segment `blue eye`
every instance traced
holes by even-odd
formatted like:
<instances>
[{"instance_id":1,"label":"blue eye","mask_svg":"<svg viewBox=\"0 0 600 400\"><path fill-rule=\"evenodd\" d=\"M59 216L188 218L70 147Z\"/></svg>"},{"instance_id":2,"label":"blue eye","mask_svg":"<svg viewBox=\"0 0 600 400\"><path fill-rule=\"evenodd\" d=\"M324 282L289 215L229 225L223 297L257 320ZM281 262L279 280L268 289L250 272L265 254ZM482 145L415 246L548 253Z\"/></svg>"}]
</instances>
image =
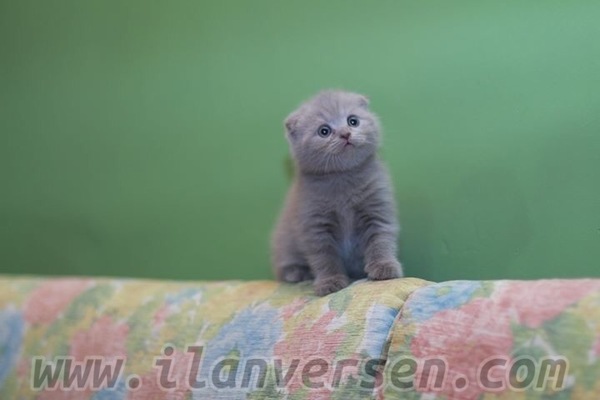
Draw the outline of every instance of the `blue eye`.
<instances>
[{"instance_id":1,"label":"blue eye","mask_svg":"<svg viewBox=\"0 0 600 400\"><path fill-rule=\"evenodd\" d=\"M319 135L320 136L324 138L330 135L332 131L331 127L328 125L321 125L318 129L318 131L317 131Z\"/></svg>"},{"instance_id":2,"label":"blue eye","mask_svg":"<svg viewBox=\"0 0 600 400\"><path fill-rule=\"evenodd\" d=\"M354 115L350 115L347 119L347 122L349 126L355 127L359 126L360 122L359 118L358 117Z\"/></svg>"}]
</instances>

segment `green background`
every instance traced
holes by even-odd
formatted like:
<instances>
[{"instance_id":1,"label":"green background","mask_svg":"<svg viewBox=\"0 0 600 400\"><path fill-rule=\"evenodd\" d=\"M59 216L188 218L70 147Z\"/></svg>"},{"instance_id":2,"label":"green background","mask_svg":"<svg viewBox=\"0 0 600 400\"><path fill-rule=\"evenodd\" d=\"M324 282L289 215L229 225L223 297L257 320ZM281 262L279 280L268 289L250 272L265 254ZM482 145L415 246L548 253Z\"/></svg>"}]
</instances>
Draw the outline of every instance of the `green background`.
<instances>
[{"instance_id":1,"label":"green background","mask_svg":"<svg viewBox=\"0 0 600 400\"><path fill-rule=\"evenodd\" d=\"M270 278L268 239L289 181L285 167L287 150L281 120L303 100L322 88L346 88L367 94L385 126L382 155L392 170L402 223L401 256L408 275L439 281L450 279L600 276L600 1L325 1L58 1L0 0L0 273L82 274L195 279Z\"/></svg>"}]
</instances>

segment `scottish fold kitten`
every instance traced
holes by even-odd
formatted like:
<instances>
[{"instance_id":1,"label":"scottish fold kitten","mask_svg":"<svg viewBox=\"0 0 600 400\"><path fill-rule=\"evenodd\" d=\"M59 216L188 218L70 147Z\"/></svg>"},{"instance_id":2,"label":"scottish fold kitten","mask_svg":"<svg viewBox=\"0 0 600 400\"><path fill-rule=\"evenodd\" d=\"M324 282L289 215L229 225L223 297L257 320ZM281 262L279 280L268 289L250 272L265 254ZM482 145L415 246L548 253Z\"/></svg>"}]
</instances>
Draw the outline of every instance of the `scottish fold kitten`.
<instances>
[{"instance_id":1,"label":"scottish fold kitten","mask_svg":"<svg viewBox=\"0 0 600 400\"><path fill-rule=\"evenodd\" d=\"M369 111L367 99L361 95L349 92L328 90L320 93L302 105L285 119L286 134L295 166L295 175L272 238L272 261L276 276L280 281L297 282L313 279L316 294L322 296L335 292L347 286L350 279L370 278L374 281L402 277L402 268L396 257L398 227L392 189L387 172L376 154L380 141L380 129L377 117Z\"/></svg>"}]
</instances>

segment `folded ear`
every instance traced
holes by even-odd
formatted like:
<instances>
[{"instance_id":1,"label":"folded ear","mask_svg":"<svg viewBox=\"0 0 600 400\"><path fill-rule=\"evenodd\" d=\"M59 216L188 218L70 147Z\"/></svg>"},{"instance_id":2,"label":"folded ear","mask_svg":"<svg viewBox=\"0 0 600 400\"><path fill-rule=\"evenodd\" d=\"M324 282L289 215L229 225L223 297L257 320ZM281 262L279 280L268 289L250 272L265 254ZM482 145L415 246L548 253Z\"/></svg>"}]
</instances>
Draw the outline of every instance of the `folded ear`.
<instances>
[{"instance_id":1,"label":"folded ear","mask_svg":"<svg viewBox=\"0 0 600 400\"><path fill-rule=\"evenodd\" d=\"M359 105L362 107L367 108L369 103L369 99L368 97L363 95L359 95Z\"/></svg>"},{"instance_id":2,"label":"folded ear","mask_svg":"<svg viewBox=\"0 0 600 400\"><path fill-rule=\"evenodd\" d=\"M291 137L295 136L296 130L300 116L298 111L295 111L289 115L285 120L284 123L286 130L287 135Z\"/></svg>"}]
</instances>

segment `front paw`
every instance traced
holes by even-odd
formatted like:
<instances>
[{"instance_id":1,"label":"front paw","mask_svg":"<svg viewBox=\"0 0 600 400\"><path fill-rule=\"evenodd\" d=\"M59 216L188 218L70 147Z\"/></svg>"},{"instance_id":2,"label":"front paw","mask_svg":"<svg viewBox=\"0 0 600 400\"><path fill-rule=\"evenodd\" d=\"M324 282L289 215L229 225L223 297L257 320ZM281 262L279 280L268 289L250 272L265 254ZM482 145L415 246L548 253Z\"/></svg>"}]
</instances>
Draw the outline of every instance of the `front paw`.
<instances>
[{"instance_id":1,"label":"front paw","mask_svg":"<svg viewBox=\"0 0 600 400\"><path fill-rule=\"evenodd\" d=\"M279 269L279 280L290 283L296 283L314 279L308 266L300 265L288 265Z\"/></svg>"},{"instance_id":2,"label":"front paw","mask_svg":"<svg viewBox=\"0 0 600 400\"><path fill-rule=\"evenodd\" d=\"M349 280L347 276L343 275L336 275L314 280L314 285L315 293L319 296L325 296L332 293L336 292L348 286L349 284Z\"/></svg>"},{"instance_id":3,"label":"front paw","mask_svg":"<svg viewBox=\"0 0 600 400\"><path fill-rule=\"evenodd\" d=\"M402 267L400 263L397 260L393 259L391 260L387 260L375 261L370 263L365 267L365 271L369 279L374 280L385 280L399 278L403 276Z\"/></svg>"}]
</instances>

